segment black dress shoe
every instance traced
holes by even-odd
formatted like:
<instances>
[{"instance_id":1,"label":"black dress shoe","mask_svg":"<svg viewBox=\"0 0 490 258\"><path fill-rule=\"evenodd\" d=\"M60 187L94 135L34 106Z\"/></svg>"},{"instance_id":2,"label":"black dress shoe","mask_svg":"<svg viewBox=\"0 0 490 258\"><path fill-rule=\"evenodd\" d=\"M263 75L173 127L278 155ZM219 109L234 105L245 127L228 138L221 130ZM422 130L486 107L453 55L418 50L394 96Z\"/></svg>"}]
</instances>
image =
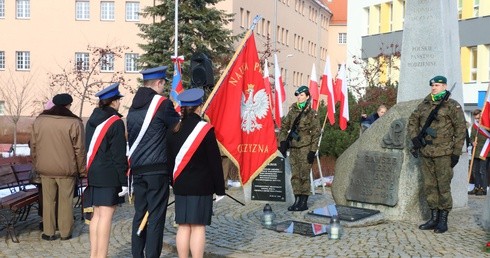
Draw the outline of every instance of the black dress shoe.
<instances>
[{"instance_id":1,"label":"black dress shoe","mask_svg":"<svg viewBox=\"0 0 490 258\"><path fill-rule=\"evenodd\" d=\"M57 239L57 236L55 235L51 236L45 235L43 232L42 237L42 239L48 241L52 241Z\"/></svg>"},{"instance_id":2,"label":"black dress shoe","mask_svg":"<svg viewBox=\"0 0 490 258\"><path fill-rule=\"evenodd\" d=\"M61 237L60 239L63 241L68 240L72 238L72 235L70 235L66 237Z\"/></svg>"}]
</instances>

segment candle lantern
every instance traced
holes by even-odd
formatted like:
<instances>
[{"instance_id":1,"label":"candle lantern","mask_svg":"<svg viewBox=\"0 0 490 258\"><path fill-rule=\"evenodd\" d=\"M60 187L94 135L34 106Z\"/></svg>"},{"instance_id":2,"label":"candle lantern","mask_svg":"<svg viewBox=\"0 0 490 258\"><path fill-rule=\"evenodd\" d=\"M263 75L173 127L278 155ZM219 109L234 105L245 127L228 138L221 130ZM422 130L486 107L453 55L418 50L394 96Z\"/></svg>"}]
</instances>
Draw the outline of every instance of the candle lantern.
<instances>
[{"instance_id":1,"label":"candle lantern","mask_svg":"<svg viewBox=\"0 0 490 258\"><path fill-rule=\"evenodd\" d=\"M329 225L329 230L328 235L329 239L331 239L336 240L341 238L343 231L343 230L338 217L339 216L335 215L331 217Z\"/></svg>"},{"instance_id":2,"label":"candle lantern","mask_svg":"<svg viewBox=\"0 0 490 258\"><path fill-rule=\"evenodd\" d=\"M269 227L273 225L274 221L276 215L275 214L272 210L271 206L267 203L264 207L263 210L262 221L262 225L266 227Z\"/></svg>"}]
</instances>

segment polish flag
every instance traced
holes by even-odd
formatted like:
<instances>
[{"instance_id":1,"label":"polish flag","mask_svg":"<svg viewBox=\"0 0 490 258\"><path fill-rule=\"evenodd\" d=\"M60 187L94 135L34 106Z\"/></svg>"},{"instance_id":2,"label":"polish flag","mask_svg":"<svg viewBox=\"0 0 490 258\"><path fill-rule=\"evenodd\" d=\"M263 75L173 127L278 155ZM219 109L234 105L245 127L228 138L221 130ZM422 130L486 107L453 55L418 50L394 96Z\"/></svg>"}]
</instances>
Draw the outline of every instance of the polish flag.
<instances>
[{"instance_id":1,"label":"polish flag","mask_svg":"<svg viewBox=\"0 0 490 258\"><path fill-rule=\"evenodd\" d=\"M333 83L333 79L331 71L330 59L329 56L327 56L321 85L320 92L321 95L327 95L327 116L330 123L332 126L335 122L335 101Z\"/></svg>"},{"instance_id":2,"label":"polish flag","mask_svg":"<svg viewBox=\"0 0 490 258\"><path fill-rule=\"evenodd\" d=\"M265 59L263 73L264 85L266 93L269 99L269 106L270 110L274 110L273 109L272 107L274 106L272 100L272 94L271 90L270 77L268 67L268 63L267 59Z\"/></svg>"},{"instance_id":3,"label":"polish flag","mask_svg":"<svg viewBox=\"0 0 490 258\"><path fill-rule=\"evenodd\" d=\"M480 127L481 127L487 130L490 130L490 88L490 84L487 90L485 102L482 109L480 123Z\"/></svg>"},{"instance_id":4,"label":"polish flag","mask_svg":"<svg viewBox=\"0 0 490 258\"><path fill-rule=\"evenodd\" d=\"M349 120L348 96L346 76L345 65L346 64L342 64L338 73L335 85L339 90L340 88L340 114L339 123L341 130L345 130L347 127L347 123Z\"/></svg>"},{"instance_id":5,"label":"polish flag","mask_svg":"<svg viewBox=\"0 0 490 258\"><path fill-rule=\"evenodd\" d=\"M274 58L275 64L274 63L275 71L275 95L274 116L276 125L279 129L281 126L281 119L284 115L283 108L282 106L285 101L286 96L279 65L278 63L277 54L274 54Z\"/></svg>"},{"instance_id":6,"label":"polish flag","mask_svg":"<svg viewBox=\"0 0 490 258\"><path fill-rule=\"evenodd\" d=\"M310 75L309 89L311 100L312 110L313 108L316 112L318 110L319 102L319 94L317 76L316 71L315 64L313 64L312 68L311 77Z\"/></svg>"}]
</instances>

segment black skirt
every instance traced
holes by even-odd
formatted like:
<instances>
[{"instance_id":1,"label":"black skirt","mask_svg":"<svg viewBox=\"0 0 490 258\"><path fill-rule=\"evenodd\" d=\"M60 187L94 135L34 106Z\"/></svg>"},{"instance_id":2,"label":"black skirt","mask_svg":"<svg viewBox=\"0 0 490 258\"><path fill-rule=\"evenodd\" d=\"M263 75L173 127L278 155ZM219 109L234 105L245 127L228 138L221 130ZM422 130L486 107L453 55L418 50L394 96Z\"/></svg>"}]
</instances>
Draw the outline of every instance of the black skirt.
<instances>
[{"instance_id":1,"label":"black skirt","mask_svg":"<svg viewBox=\"0 0 490 258\"><path fill-rule=\"evenodd\" d=\"M124 203L125 199L124 196L119 198L118 193L122 191L122 187L100 187L88 186L88 191L90 192L89 196L85 196L84 197L84 203L85 203L84 207L97 206L112 206ZM86 201L85 197L89 197Z\"/></svg>"},{"instance_id":2,"label":"black skirt","mask_svg":"<svg viewBox=\"0 0 490 258\"><path fill-rule=\"evenodd\" d=\"M211 224L211 220L213 204L213 195L199 196L189 196L175 195L175 222L178 224L190 224L209 225Z\"/></svg>"}]
</instances>

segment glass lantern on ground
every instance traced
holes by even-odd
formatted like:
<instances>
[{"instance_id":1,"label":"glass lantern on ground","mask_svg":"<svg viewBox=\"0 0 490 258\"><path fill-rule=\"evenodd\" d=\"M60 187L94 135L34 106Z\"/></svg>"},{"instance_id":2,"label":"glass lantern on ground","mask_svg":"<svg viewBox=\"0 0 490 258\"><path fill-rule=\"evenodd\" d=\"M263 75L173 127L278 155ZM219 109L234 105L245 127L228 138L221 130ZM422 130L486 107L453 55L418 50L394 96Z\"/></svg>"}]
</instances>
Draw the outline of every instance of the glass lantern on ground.
<instances>
[{"instance_id":1,"label":"glass lantern on ground","mask_svg":"<svg viewBox=\"0 0 490 258\"><path fill-rule=\"evenodd\" d=\"M343 230L339 219L337 215L335 215L331 217L329 225L328 236L329 239L336 240L340 239L343 233Z\"/></svg>"},{"instance_id":2,"label":"glass lantern on ground","mask_svg":"<svg viewBox=\"0 0 490 258\"><path fill-rule=\"evenodd\" d=\"M271 207L268 203L264 206L263 210L262 219L262 225L265 227L271 227L274 223L275 218L276 216Z\"/></svg>"}]
</instances>

